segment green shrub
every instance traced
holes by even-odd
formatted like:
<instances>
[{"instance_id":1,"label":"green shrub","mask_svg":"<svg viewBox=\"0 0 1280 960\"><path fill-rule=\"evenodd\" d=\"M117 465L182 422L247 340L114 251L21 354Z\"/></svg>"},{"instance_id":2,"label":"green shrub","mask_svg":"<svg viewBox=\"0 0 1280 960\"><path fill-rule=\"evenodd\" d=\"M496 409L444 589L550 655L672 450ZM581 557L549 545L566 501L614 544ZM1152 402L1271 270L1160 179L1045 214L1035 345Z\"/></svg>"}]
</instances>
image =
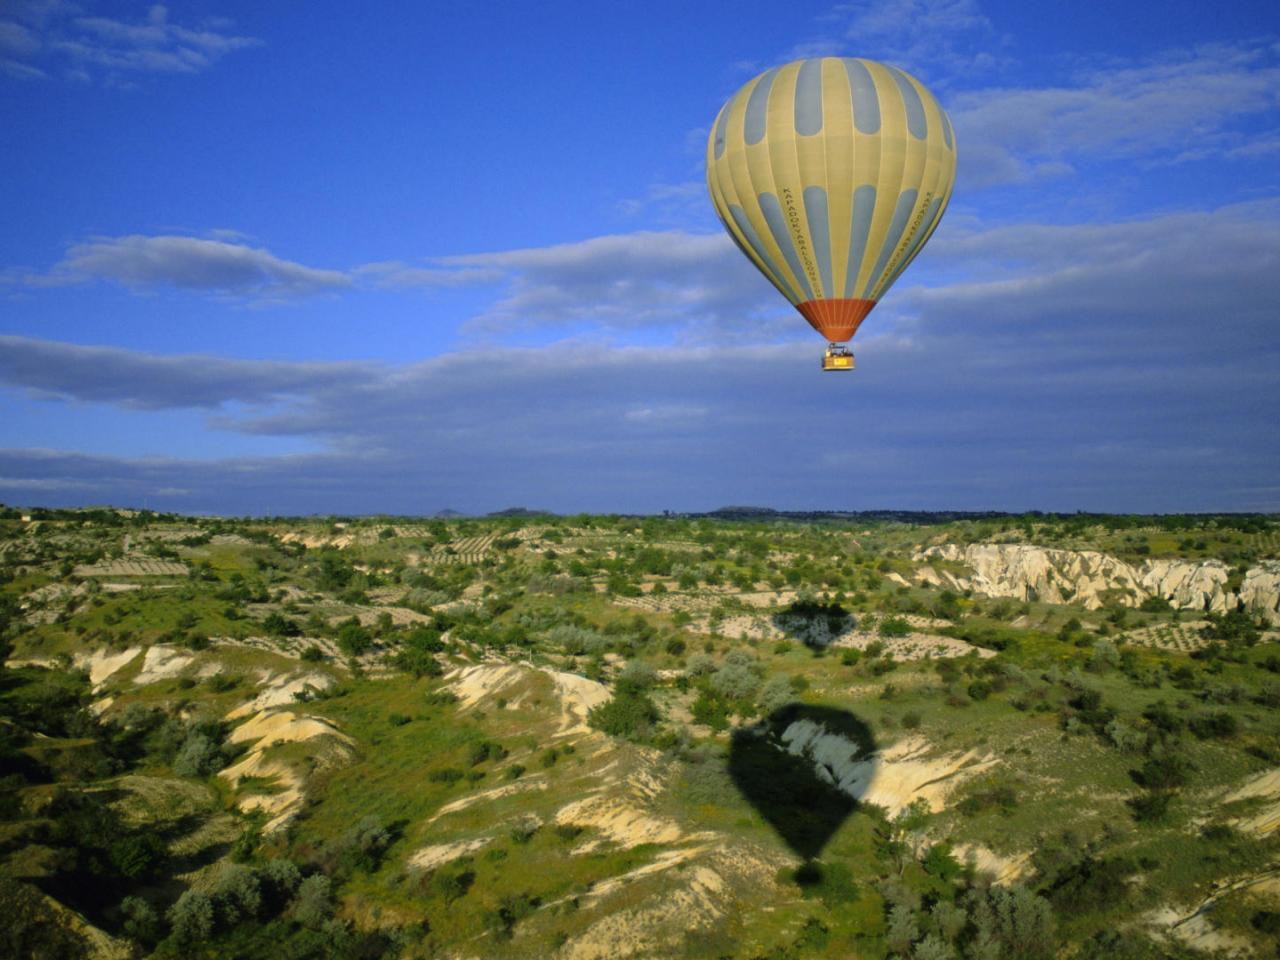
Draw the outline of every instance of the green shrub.
<instances>
[{"instance_id":1,"label":"green shrub","mask_svg":"<svg viewBox=\"0 0 1280 960\"><path fill-rule=\"evenodd\" d=\"M967 688L967 693L970 698L975 701L982 701L989 697L993 690L992 684L986 680L978 679L970 683Z\"/></svg>"},{"instance_id":2,"label":"green shrub","mask_svg":"<svg viewBox=\"0 0 1280 960\"><path fill-rule=\"evenodd\" d=\"M1210 711L1198 714L1189 720L1188 727L1194 735L1202 739L1225 739L1233 736L1239 731L1239 722L1234 715L1225 711Z\"/></svg>"},{"instance_id":3,"label":"green shrub","mask_svg":"<svg viewBox=\"0 0 1280 960\"><path fill-rule=\"evenodd\" d=\"M453 864L450 868L437 870L432 879L432 884L436 893L447 903L451 903L465 896L471 888L475 880L475 873L467 867L465 858Z\"/></svg>"},{"instance_id":4,"label":"green shrub","mask_svg":"<svg viewBox=\"0 0 1280 960\"><path fill-rule=\"evenodd\" d=\"M340 625L337 634L337 642L341 650L350 657L360 656L369 650L373 642L372 634L368 629L362 626L357 618L352 617Z\"/></svg>"},{"instance_id":5,"label":"green shrub","mask_svg":"<svg viewBox=\"0 0 1280 960\"><path fill-rule=\"evenodd\" d=\"M591 726L612 736L636 740L647 738L659 716L657 708L646 692L627 688L617 690L610 700L591 709L587 720Z\"/></svg>"},{"instance_id":6,"label":"green shrub","mask_svg":"<svg viewBox=\"0 0 1280 960\"><path fill-rule=\"evenodd\" d=\"M1144 823L1159 823L1166 820L1168 812L1173 796L1172 792L1167 790L1150 790L1127 800L1136 821Z\"/></svg>"},{"instance_id":7,"label":"green shrub","mask_svg":"<svg viewBox=\"0 0 1280 960\"><path fill-rule=\"evenodd\" d=\"M909 635L912 629L910 623L904 619L899 617L888 617L879 624L878 631L879 635L885 637L903 637Z\"/></svg>"},{"instance_id":8,"label":"green shrub","mask_svg":"<svg viewBox=\"0 0 1280 960\"><path fill-rule=\"evenodd\" d=\"M1139 785L1151 790L1168 790L1180 788L1186 784L1195 768L1191 762L1176 754L1164 753L1148 758L1140 769L1131 772L1132 779Z\"/></svg>"},{"instance_id":9,"label":"green shrub","mask_svg":"<svg viewBox=\"0 0 1280 960\"><path fill-rule=\"evenodd\" d=\"M718 731L727 729L730 706L727 702L708 689L702 689L691 706L691 713L695 722L708 726L712 729Z\"/></svg>"}]
</instances>

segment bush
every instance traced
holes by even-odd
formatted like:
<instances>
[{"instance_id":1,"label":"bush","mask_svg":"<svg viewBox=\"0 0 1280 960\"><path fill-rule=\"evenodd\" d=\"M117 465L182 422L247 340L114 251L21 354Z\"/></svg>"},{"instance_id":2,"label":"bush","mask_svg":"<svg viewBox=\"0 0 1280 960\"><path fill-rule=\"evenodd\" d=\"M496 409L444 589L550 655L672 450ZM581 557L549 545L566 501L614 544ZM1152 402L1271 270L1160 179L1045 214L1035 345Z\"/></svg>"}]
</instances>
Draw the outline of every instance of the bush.
<instances>
[{"instance_id":1,"label":"bush","mask_svg":"<svg viewBox=\"0 0 1280 960\"><path fill-rule=\"evenodd\" d=\"M337 635L337 642L341 650L350 657L357 657L368 651L372 645L373 641L372 635L369 630L362 626L357 618L353 617L340 625Z\"/></svg>"},{"instance_id":2,"label":"bush","mask_svg":"<svg viewBox=\"0 0 1280 960\"><path fill-rule=\"evenodd\" d=\"M617 678L616 687L620 690L628 688L634 691L642 691L651 688L657 681L656 671L648 665L640 661L632 660L627 663Z\"/></svg>"},{"instance_id":3,"label":"bush","mask_svg":"<svg viewBox=\"0 0 1280 960\"><path fill-rule=\"evenodd\" d=\"M645 692L629 688L623 688L617 690L610 700L591 709L588 718L589 725L612 736L634 739L646 738L659 717L657 707Z\"/></svg>"},{"instance_id":4,"label":"bush","mask_svg":"<svg viewBox=\"0 0 1280 960\"><path fill-rule=\"evenodd\" d=\"M882 621L879 626L878 631L879 635L885 637L901 637L909 635L911 631L911 627L908 621L899 617L889 617Z\"/></svg>"},{"instance_id":5,"label":"bush","mask_svg":"<svg viewBox=\"0 0 1280 960\"><path fill-rule=\"evenodd\" d=\"M1054 956L1057 946L1054 912L1049 902L1022 886L1005 887L993 886L984 893L976 893L973 914L976 943L999 944L1002 948L1002 956L1017 957L1021 960L1037 960Z\"/></svg>"},{"instance_id":6,"label":"bush","mask_svg":"<svg viewBox=\"0 0 1280 960\"><path fill-rule=\"evenodd\" d=\"M753 700L760 687L760 679L750 668L740 663L727 662L711 676L709 682L711 687L716 693L729 700L744 701Z\"/></svg>"},{"instance_id":7,"label":"bush","mask_svg":"<svg viewBox=\"0 0 1280 960\"><path fill-rule=\"evenodd\" d=\"M540 904L539 898L523 893L516 895L509 895L502 897L497 908L488 913L488 925L495 938L500 941L509 941L514 935L514 927L521 920L532 914Z\"/></svg>"},{"instance_id":8,"label":"bush","mask_svg":"<svg viewBox=\"0 0 1280 960\"><path fill-rule=\"evenodd\" d=\"M513 842L521 845L528 844L539 830L539 826L537 822L530 822L517 825L510 830L509 834Z\"/></svg>"},{"instance_id":9,"label":"bush","mask_svg":"<svg viewBox=\"0 0 1280 960\"><path fill-rule=\"evenodd\" d=\"M726 701L709 690L704 688L691 706L691 713L695 722L708 726L717 731L727 729L730 706Z\"/></svg>"},{"instance_id":10,"label":"bush","mask_svg":"<svg viewBox=\"0 0 1280 960\"><path fill-rule=\"evenodd\" d=\"M270 635L274 637L292 637L301 635L301 631L298 624L277 612L272 612L265 617L262 623L263 628Z\"/></svg>"},{"instance_id":11,"label":"bush","mask_svg":"<svg viewBox=\"0 0 1280 960\"><path fill-rule=\"evenodd\" d=\"M502 760L508 755L508 751L499 744L488 740L474 743L468 748L468 764L473 767L490 760Z\"/></svg>"},{"instance_id":12,"label":"bush","mask_svg":"<svg viewBox=\"0 0 1280 960\"><path fill-rule=\"evenodd\" d=\"M275 858L267 862L263 867L262 874L270 892L280 906L293 897L302 881L301 873L298 867L290 860L282 858Z\"/></svg>"},{"instance_id":13,"label":"bush","mask_svg":"<svg viewBox=\"0 0 1280 960\"><path fill-rule=\"evenodd\" d=\"M1130 726L1117 718L1109 722L1105 728L1105 734L1112 744L1122 751L1132 753L1141 751L1147 745L1147 735L1142 731Z\"/></svg>"},{"instance_id":14,"label":"bush","mask_svg":"<svg viewBox=\"0 0 1280 960\"><path fill-rule=\"evenodd\" d=\"M1017 792L1012 786L1005 784L996 784L972 792L961 801L958 808L964 815L971 816L989 808L995 808L1006 814L1010 813L1017 807L1018 801Z\"/></svg>"},{"instance_id":15,"label":"bush","mask_svg":"<svg viewBox=\"0 0 1280 960\"><path fill-rule=\"evenodd\" d=\"M1190 774L1195 768L1188 760L1175 754L1162 754L1148 758L1140 769L1131 772L1132 779L1139 785L1151 790L1170 790L1180 788L1188 782Z\"/></svg>"},{"instance_id":16,"label":"bush","mask_svg":"<svg viewBox=\"0 0 1280 960\"><path fill-rule=\"evenodd\" d=\"M218 672L207 681L208 688L215 693L220 693L227 692L236 688L240 684L240 679L237 675Z\"/></svg>"},{"instance_id":17,"label":"bush","mask_svg":"<svg viewBox=\"0 0 1280 960\"><path fill-rule=\"evenodd\" d=\"M1140 794L1126 801L1132 810L1136 821L1146 823L1156 823L1163 822L1166 818L1173 796L1172 792L1167 790L1151 790L1145 793Z\"/></svg>"},{"instance_id":18,"label":"bush","mask_svg":"<svg viewBox=\"0 0 1280 960\"><path fill-rule=\"evenodd\" d=\"M1048 892L1049 899L1061 911L1074 917L1121 907L1128 901L1132 888L1127 879L1137 870L1136 864L1121 858L1098 859L1090 855L1058 872Z\"/></svg>"},{"instance_id":19,"label":"bush","mask_svg":"<svg viewBox=\"0 0 1280 960\"><path fill-rule=\"evenodd\" d=\"M783 707L793 699L792 683L786 676L773 676L763 686L760 692L757 703L761 713L767 715Z\"/></svg>"},{"instance_id":20,"label":"bush","mask_svg":"<svg viewBox=\"0 0 1280 960\"><path fill-rule=\"evenodd\" d=\"M118 875L127 879L139 878L152 873L153 869L166 858L166 844L156 833L150 831L128 835L112 842L108 850L108 855L112 866Z\"/></svg>"},{"instance_id":21,"label":"bush","mask_svg":"<svg viewBox=\"0 0 1280 960\"><path fill-rule=\"evenodd\" d=\"M297 889L297 893L292 905L293 918L303 926L312 929L317 929L332 916L333 910L331 895L331 883L328 877L318 874L302 880Z\"/></svg>"},{"instance_id":22,"label":"bush","mask_svg":"<svg viewBox=\"0 0 1280 960\"><path fill-rule=\"evenodd\" d=\"M171 927L171 936L180 945L194 944L205 940L213 933L214 919L213 901L204 893L189 889L183 893L166 914Z\"/></svg>"},{"instance_id":23,"label":"bush","mask_svg":"<svg viewBox=\"0 0 1280 960\"><path fill-rule=\"evenodd\" d=\"M436 893L447 903L451 903L465 896L474 883L476 873L468 868L465 860L456 863L452 868L438 870L431 881Z\"/></svg>"},{"instance_id":24,"label":"bush","mask_svg":"<svg viewBox=\"0 0 1280 960\"><path fill-rule=\"evenodd\" d=\"M160 919L155 910L147 901L135 896L128 896L123 899L118 908L121 919L122 930L127 937L148 946L154 944L160 937Z\"/></svg>"},{"instance_id":25,"label":"bush","mask_svg":"<svg viewBox=\"0 0 1280 960\"><path fill-rule=\"evenodd\" d=\"M993 687L990 682L982 679L978 679L970 683L967 688L968 695L972 700L977 701L985 700L993 691Z\"/></svg>"},{"instance_id":26,"label":"bush","mask_svg":"<svg viewBox=\"0 0 1280 960\"><path fill-rule=\"evenodd\" d=\"M691 678L695 678L710 674L715 671L716 667L714 659L706 653L695 653L687 659L685 669L686 675Z\"/></svg>"},{"instance_id":27,"label":"bush","mask_svg":"<svg viewBox=\"0 0 1280 960\"><path fill-rule=\"evenodd\" d=\"M1174 713L1172 709L1162 700L1151 705L1144 712L1142 716L1158 729L1166 733L1178 733L1184 725L1183 718Z\"/></svg>"},{"instance_id":28,"label":"bush","mask_svg":"<svg viewBox=\"0 0 1280 960\"><path fill-rule=\"evenodd\" d=\"M1237 609L1224 614L1209 613L1205 616L1209 624L1200 632L1204 639L1222 641L1230 645L1254 646L1261 638L1262 632L1256 622L1244 611Z\"/></svg>"},{"instance_id":29,"label":"bush","mask_svg":"<svg viewBox=\"0 0 1280 960\"><path fill-rule=\"evenodd\" d=\"M217 876L214 891L215 903L229 926L257 918L263 906L261 883L254 870L242 864L224 865Z\"/></svg>"},{"instance_id":30,"label":"bush","mask_svg":"<svg viewBox=\"0 0 1280 960\"><path fill-rule=\"evenodd\" d=\"M191 777L204 777L214 773L223 767L224 758L218 746L207 736L200 732L192 732L185 740L173 764L174 772L180 776Z\"/></svg>"},{"instance_id":31,"label":"bush","mask_svg":"<svg viewBox=\"0 0 1280 960\"><path fill-rule=\"evenodd\" d=\"M1238 721L1234 715L1224 711L1202 712L1189 720L1188 726L1192 733L1203 740L1212 738L1223 739L1234 736L1238 732L1239 726Z\"/></svg>"}]
</instances>

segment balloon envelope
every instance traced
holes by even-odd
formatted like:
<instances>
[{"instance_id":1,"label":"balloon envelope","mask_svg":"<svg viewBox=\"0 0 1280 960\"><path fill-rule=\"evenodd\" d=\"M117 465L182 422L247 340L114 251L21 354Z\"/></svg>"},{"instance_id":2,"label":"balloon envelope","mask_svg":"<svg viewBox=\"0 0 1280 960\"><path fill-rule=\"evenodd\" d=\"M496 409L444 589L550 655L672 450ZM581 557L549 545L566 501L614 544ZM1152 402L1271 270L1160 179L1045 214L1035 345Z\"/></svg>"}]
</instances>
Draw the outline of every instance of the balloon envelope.
<instances>
[{"instance_id":1,"label":"balloon envelope","mask_svg":"<svg viewBox=\"0 0 1280 960\"><path fill-rule=\"evenodd\" d=\"M718 215L739 247L818 332L832 342L849 341L863 319L922 248L940 220L953 190L957 148L951 122L930 92L919 81L899 69L870 60L828 57L801 60L768 70L744 85L720 110L706 147L708 187Z\"/></svg>"}]
</instances>

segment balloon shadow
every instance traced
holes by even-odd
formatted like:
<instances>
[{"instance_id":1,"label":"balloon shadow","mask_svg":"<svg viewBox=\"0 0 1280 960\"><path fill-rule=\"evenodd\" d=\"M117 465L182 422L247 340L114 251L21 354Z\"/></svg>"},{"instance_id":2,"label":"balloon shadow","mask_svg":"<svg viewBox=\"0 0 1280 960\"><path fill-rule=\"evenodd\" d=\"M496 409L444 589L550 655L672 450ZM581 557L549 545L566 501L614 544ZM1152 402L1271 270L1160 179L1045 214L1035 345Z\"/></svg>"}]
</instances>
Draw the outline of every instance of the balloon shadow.
<instances>
[{"instance_id":1,"label":"balloon shadow","mask_svg":"<svg viewBox=\"0 0 1280 960\"><path fill-rule=\"evenodd\" d=\"M870 727L853 713L838 708L793 703L780 708L758 723L735 731L730 745L728 772L741 794L767 821L789 848L807 861L815 859L847 817L857 809L877 765L877 746Z\"/></svg>"},{"instance_id":2,"label":"balloon shadow","mask_svg":"<svg viewBox=\"0 0 1280 960\"><path fill-rule=\"evenodd\" d=\"M853 615L836 602L821 603L813 599L796 600L771 618L774 626L787 635L799 640L812 649L823 650L840 637L853 631L856 624Z\"/></svg>"}]
</instances>

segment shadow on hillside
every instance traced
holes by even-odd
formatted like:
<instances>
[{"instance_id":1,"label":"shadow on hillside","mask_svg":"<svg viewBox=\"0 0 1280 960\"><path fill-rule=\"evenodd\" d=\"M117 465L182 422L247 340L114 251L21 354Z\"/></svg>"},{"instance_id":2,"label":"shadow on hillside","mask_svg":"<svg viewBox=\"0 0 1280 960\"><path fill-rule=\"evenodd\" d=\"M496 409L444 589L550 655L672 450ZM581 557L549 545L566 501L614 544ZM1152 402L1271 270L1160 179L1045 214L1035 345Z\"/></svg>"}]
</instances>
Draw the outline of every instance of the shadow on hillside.
<instances>
[{"instance_id":1,"label":"shadow on hillside","mask_svg":"<svg viewBox=\"0 0 1280 960\"><path fill-rule=\"evenodd\" d=\"M856 809L874 766L858 779L858 786L850 792L835 786L852 761L876 763L877 746L869 726L850 711L833 708L795 703L780 708L761 722L733 733L727 769L742 796L758 811L796 854L808 861L815 859L846 818Z\"/></svg>"},{"instance_id":2,"label":"shadow on hillside","mask_svg":"<svg viewBox=\"0 0 1280 960\"><path fill-rule=\"evenodd\" d=\"M853 631L856 625L854 616L836 602L823 603L809 598L795 601L786 608L773 615L772 620L774 626L785 634L816 650L824 649L840 637Z\"/></svg>"}]
</instances>

